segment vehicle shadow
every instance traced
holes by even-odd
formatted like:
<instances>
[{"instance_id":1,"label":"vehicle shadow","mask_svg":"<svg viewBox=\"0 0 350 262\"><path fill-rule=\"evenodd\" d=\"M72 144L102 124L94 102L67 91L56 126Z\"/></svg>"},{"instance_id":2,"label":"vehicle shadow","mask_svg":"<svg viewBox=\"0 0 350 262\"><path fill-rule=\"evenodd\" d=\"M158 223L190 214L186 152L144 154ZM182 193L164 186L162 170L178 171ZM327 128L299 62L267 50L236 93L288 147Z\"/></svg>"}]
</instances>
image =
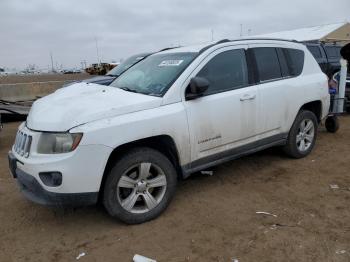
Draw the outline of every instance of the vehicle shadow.
<instances>
[{"instance_id":1,"label":"vehicle shadow","mask_svg":"<svg viewBox=\"0 0 350 262\"><path fill-rule=\"evenodd\" d=\"M264 150L245 157L239 158L217 166L205 170L213 173L209 175L205 172L196 172L186 179L178 181L178 186L175 198L170 205L170 213L175 201L184 201L189 194L196 199L207 188L214 183L227 184L227 183L238 184L244 179L247 180L252 179L254 180L259 179L257 171L261 172L271 167L275 162L288 157L284 155L280 147L275 147ZM96 206L73 208L51 208L55 218L59 221L69 223L69 221L76 224L79 220L87 226L92 222L97 221L104 224L125 225L125 224L110 216L104 208L101 199ZM265 173L263 180L269 181L274 178L268 178ZM274 172L271 176L275 177L277 172ZM178 202L175 206L181 205ZM203 190L198 190L199 187Z\"/></svg>"}]
</instances>

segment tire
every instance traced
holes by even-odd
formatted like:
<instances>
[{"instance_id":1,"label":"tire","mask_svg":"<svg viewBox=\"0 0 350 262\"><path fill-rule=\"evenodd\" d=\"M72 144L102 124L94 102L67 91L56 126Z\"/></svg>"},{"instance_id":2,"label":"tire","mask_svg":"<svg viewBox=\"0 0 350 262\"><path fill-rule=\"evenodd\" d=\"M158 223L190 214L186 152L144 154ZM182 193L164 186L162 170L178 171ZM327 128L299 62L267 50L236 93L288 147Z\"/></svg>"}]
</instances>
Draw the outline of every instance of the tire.
<instances>
[{"instance_id":1,"label":"tire","mask_svg":"<svg viewBox=\"0 0 350 262\"><path fill-rule=\"evenodd\" d=\"M165 210L175 194L177 181L177 174L175 168L168 158L156 150L149 148L136 148L129 151L121 158L117 161L109 173L104 185L103 199L103 203L106 209L111 216L117 218L123 222L129 224L139 224L153 219L159 216Z\"/></svg>"},{"instance_id":2,"label":"tire","mask_svg":"<svg viewBox=\"0 0 350 262\"><path fill-rule=\"evenodd\" d=\"M298 114L290 130L287 141L286 145L284 146L284 150L288 156L298 159L305 157L311 152L315 144L317 136L318 121L314 113L306 110L301 110ZM308 125L312 126L310 130L306 132ZM304 147L302 146L304 142ZM305 129L302 128L305 127Z\"/></svg>"},{"instance_id":3,"label":"tire","mask_svg":"<svg viewBox=\"0 0 350 262\"><path fill-rule=\"evenodd\" d=\"M325 126L328 132L332 133L336 133L339 129L340 125L339 126L339 121L337 116L331 116L327 117L327 118L325 122Z\"/></svg>"}]
</instances>

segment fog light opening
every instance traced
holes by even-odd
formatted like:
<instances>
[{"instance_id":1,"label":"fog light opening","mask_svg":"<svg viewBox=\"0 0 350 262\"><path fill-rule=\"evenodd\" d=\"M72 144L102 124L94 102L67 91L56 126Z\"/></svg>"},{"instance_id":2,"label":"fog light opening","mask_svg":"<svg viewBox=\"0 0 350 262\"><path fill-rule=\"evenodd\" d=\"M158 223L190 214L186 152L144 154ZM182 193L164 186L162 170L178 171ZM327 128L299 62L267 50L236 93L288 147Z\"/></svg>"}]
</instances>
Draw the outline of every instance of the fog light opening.
<instances>
[{"instance_id":1,"label":"fog light opening","mask_svg":"<svg viewBox=\"0 0 350 262\"><path fill-rule=\"evenodd\" d=\"M41 180L46 186L55 187L60 186L62 183L62 174L59 172L42 172L38 174Z\"/></svg>"}]
</instances>

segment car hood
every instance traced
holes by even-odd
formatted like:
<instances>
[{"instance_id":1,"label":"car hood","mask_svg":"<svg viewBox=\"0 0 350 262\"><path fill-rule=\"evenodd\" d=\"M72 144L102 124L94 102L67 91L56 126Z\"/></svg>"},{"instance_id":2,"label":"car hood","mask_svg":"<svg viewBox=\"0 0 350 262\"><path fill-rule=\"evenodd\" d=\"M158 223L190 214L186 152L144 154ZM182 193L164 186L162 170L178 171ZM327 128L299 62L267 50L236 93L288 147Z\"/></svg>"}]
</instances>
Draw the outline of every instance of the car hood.
<instances>
[{"instance_id":1,"label":"car hood","mask_svg":"<svg viewBox=\"0 0 350 262\"><path fill-rule=\"evenodd\" d=\"M88 83L77 83L58 90L54 93L38 100L34 103L29 113L27 120L27 127L34 130L42 131L61 132L66 131L76 126L97 120L148 109L159 107L162 102L162 98L140 94L128 92L118 88Z\"/></svg>"}]
</instances>

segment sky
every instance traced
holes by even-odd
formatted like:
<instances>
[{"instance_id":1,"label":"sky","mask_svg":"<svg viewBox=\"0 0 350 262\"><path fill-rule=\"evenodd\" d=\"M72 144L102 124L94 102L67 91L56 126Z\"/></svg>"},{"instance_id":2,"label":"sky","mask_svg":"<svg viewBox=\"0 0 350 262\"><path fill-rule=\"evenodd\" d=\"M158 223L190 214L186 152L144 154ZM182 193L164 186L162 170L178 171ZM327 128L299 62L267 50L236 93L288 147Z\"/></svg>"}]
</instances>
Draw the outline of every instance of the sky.
<instances>
[{"instance_id":1,"label":"sky","mask_svg":"<svg viewBox=\"0 0 350 262\"><path fill-rule=\"evenodd\" d=\"M83 60L88 63L120 61L133 54L156 51L166 47L203 43L227 38L231 39L238 38L242 29L243 35L253 35L331 23L350 21L350 0L335 0L331 1L317 0L210 0L131 0L127 1L111 0L0 0L0 67L23 69L30 64L34 64L38 67L44 69L51 67L50 52L52 55L55 67L73 68L80 67Z\"/></svg>"}]
</instances>

